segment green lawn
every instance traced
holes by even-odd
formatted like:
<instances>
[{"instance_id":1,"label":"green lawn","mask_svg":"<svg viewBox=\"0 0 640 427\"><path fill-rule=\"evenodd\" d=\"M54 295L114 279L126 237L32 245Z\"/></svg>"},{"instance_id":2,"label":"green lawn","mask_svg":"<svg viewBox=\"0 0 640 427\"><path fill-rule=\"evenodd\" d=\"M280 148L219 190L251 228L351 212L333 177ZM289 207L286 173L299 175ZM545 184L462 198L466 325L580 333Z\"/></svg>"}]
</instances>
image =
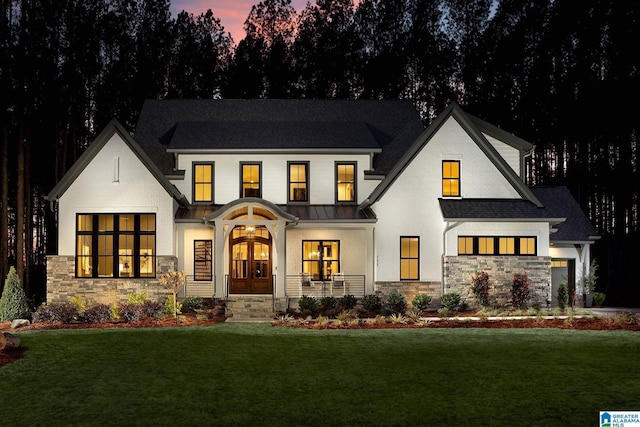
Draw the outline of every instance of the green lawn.
<instances>
[{"instance_id":1,"label":"green lawn","mask_svg":"<svg viewBox=\"0 0 640 427\"><path fill-rule=\"evenodd\" d=\"M542 329L404 329L382 330L308 330L274 327L268 324L229 323L210 327L16 332L27 351L23 359L0 368L0 424L8 426L62 425L113 426L137 425L286 426L534 426L597 426L599 410L640 410L640 333L621 331L585 331Z\"/></svg>"}]
</instances>

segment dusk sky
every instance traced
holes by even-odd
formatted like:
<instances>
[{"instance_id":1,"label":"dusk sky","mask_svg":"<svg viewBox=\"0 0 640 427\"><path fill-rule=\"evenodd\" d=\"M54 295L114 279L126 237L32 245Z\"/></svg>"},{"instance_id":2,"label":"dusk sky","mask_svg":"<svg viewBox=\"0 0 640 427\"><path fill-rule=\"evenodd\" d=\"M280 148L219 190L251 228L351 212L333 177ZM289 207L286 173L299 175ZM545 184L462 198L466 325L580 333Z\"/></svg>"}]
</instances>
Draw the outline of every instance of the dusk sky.
<instances>
[{"instance_id":1,"label":"dusk sky","mask_svg":"<svg viewBox=\"0 0 640 427\"><path fill-rule=\"evenodd\" d=\"M230 32L235 43L238 43L245 35L243 28L244 22L248 16L252 6L258 3L261 0L171 0L171 11L174 16L181 11L184 10L195 15L205 12L207 9L211 9L215 17L219 18L226 32ZM308 0L292 0L291 4L299 13L306 5Z\"/></svg>"}]
</instances>

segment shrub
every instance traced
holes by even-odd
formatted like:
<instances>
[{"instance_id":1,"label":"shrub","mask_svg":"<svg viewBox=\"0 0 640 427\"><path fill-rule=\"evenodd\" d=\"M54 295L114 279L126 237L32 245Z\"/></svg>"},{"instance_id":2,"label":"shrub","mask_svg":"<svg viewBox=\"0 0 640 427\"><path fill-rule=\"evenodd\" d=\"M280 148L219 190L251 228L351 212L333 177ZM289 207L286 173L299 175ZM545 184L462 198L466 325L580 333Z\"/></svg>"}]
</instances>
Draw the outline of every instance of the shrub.
<instances>
[{"instance_id":1,"label":"shrub","mask_svg":"<svg viewBox=\"0 0 640 427\"><path fill-rule=\"evenodd\" d=\"M451 292L443 294L441 300L441 304L442 308L446 308L449 311L456 311L460 304L461 299L460 295L456 292Z\"/></svg>"},{"instance_id":2,"label":"shrub","mask_svg":"<svg viewBox=\"0 0 640 427\"><path fill-rule=\"evenodd\" d=\"M78 307L74 303L66 302L65 303L55 304L43 304L39 307L38 307L33 316L34 323L47 322L55 322L70 323L79 317Z\"/></svg>"},{"instance_id":3,"label":"shrub","mask_svg":"<svg viewBox=\"0 0 640 427\"><path fill-rule=\"evenodd\" d=\"M133 293L127 294L127 301L130 303L141 306L147 301L146 293L145 292L141 292L139 293Z\"/></svg>"},{"instance_id":4,"label":"shrub","mask_svg":"<svg viewBox=\"0 0 640 427\"><path fill-rule=\"evenodd\" d=\"M84 311L81 316L81 320L86 323L101 323L105 322L111 318L111 307L106 304L99 303L88 306Z\"/></svg>"},{"instance_id":5,"label":"shrub","mask_svg":"<svg viewBox=\"0 0 640 427\"><path fill-rule=\"evenodd\" d=\"M120 318L124 319L125 323L132 323L137 322L141 320L143 316L143 311L142 306L136 303L128 302L123 302L118 305L118 311Z\"/></svg>"},{"instance_id":6,"label":"shrub","mask_svg":"<svg viewBox=\"0 0 640 427\"><path fill-rule=\"evenodd\" d=\"M600 292L593 292L593 305L598 306L602 306L603 302L604 303L606 295L604 293Z\"/></svg>"},{"instance_id":7,"label":"shrub","mask_svg":"<svg viewBox=\"0 0 640 427\"><path fill-rule=\"evenodd\" d=\"M615 314L614 317L614 323L619 326L632 325L638 325L638 318L636 314L632 312L628 311L623 311Z\"/></svg>"},{"instance_id":8,"label":"shrub","mask_svg":"<svg viewBox=\"0 0 640 427\"><path fill-rule=\"evenodd\" d=\"M182 303L175 301L175 295L170 295L166 297L163 306L163 314L170 315L177 317L177 315L182 313Z\"/></svg>"},{"instance_id":9,"label":"shrub","mask_svg":"<svg viewBox=\"0 0 640 427\"><path fill-rule=\"evenodd\" d=\"M413 298L412 303L412 305L416 308L420 310L426 310L429 306L432 300L432 297L426 294L418 294Z\"/></svg>"},{"instance_id":10,"label":"shrub","mask_svg":"<svg viewBox=\"0 0 640 427\"><path fill-rule=\"evenodd\" d=\"M363 301L363 306L367 311L371 312L375 312L379 311L382 307L382 302L379 296L375 294L369 294L364 296Z\"/></svg>"},{"instance_id":11,"label":"shrub","mask_svg":"<svg viewBox=\"0 0 640 427\"><path fill-rule=\"evenodd\" d=\"M26 295L20 284L20 280L14 267L12 265L5 281L5 285L0 300L0 321L10 321L16 319L25 319L30 318L30 311Z\"/></svg>"},{"instance_id":12,"label":"shrub","mask_svg":"<svg viewBox=\"0 0 640 427\"><path fill-rule=\"evenodd\" d=\"M394 313L403 313L406 309L407 305L406 298L401 294L396 292L392 292L388 298L387 303L390 309Z\"/></svg>"},{"instance_id":13,"label":"shrub","mask_svg":"<svg viewBox=\"0 0 640 427\"><path fill-rule=\"evenodd\" d=\"M320 298L319 302L320 310L326 312L326 311L330 311L336 309L338 302L333 296L328 296Z\"/></svg>"},{"instance_id":14,"label":"shrub","mask_svg":"<svg viewBox=\"0 0 640 427\"><path fill-rule=\"evenodd\" d=\"M355 296L353 295L344 295L344 296L340 298L339 303L340 308L347 310L353 309L356 305L357 304L357 300Z\"/></svg>"},{"instance_id":15,"label":"shrub","mask_svg":"<svg viewBox=\"0 0 640 427\"><path fill-rule=\"evenodd\" d=\"M195 313L197 309L198 310L202 309L204 305L204 300L202 297L194 296L189 296L191 297L187 297L182 303L182 306L185 311Z\"/></svg>"},{"instance_id":16,"label":"shrub","mask_svg":"<svg viewBox=\"0 0 640 427\"><path fill-rule=\"evenodd\" d=\"M489 307L489 292L490 282L488 273L483 271L481 272L476 272L476 274L472 276L471 290L474 296L476 303L483 307Z\"/></svg>"},{"instance_id":17,"label":"shrub","mask_svg":"<svg viewBox=\"0 0 640 427\"><path fill-rule=\"evenodd\" d=\"M530 296L530 289L529 291L530 284L528 276L525 274L515 274L513 278L511 289L512 304L513 308L518 309L526 309Z\"/></svg>"},{"instance_id":18,"label":"shrub","mask_svg":"<svg viewBox=\"0 0 640 427\"><path fill-rule=\"evenodd\" d=\"M163 314L165 307L165 303L158 301L154 301L146 300L141 306L142 312L143 317L147 317L152 318L159 317Z\"/></svg>"},{"instance_id":19,"label":"shrub","mask_svg":"<svg viewBox=\"0 0 640 427\"><path fill-rule=\"evenodd\" d=\"M300 311L303 313L308 313L312 314L317 312L318 308L318 303L317 299L313 296L302 295L298 303Z\"/></svg>"},{"instance_id":20,"label":"shrub","mask_svg":"<svg viewBox=\"0 0 640 427\"><path fill-rule=\"evenodd\" d=\"M560 283L558 289L557 294L558 306L560 309L564 309L567 307L568 301L568 292L567 287L565 283Z\"/></svg>"}]
</instances>

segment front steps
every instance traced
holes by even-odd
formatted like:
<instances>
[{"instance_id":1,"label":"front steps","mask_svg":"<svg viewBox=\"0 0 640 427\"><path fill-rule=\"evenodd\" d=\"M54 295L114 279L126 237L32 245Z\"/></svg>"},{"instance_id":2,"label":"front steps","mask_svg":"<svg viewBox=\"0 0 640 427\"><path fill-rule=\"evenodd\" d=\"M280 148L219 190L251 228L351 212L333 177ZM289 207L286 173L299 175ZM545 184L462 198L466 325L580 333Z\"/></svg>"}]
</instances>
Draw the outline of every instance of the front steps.
<instances>
[{"instance_id":1,"label":"front steps","mask_svg":"<svg viewBox=\"0 0 640 427\"><path fill-rule=\"evenodd\" d=\"M226 318L243 319L273 319L274 315L273 300L272 295L230 295L227 300L226 307Z\"/></svg>"}]
</instances>

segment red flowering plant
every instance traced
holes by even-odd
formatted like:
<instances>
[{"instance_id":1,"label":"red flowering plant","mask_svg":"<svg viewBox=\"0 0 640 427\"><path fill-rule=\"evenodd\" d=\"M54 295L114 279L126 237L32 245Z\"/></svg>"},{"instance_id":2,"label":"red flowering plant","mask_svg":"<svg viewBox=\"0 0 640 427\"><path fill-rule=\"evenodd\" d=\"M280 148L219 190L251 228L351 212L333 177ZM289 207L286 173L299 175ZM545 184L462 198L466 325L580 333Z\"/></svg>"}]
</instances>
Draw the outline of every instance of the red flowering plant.
<instances>
[{"instance_id":1,"label":"red flowering plant","mask_svg":"<svg viewBox=\"0 0 640 427\"><path fill-rule=\"evenodd\" d=\"M474 296L476 303L486 308L489 304L489 291L490 285L489 274L483 271L481 272L476 272L472 277L471 290Z\"/></svg>"},{"instance_id":2,"label":"red flowering plant","mask_svg":"<svg viewBox=\"0 0 640 427\"><path fill-rule=\"evenodd\" d=\"M514 309L526 309L528 301L530 297L530 293L529 289L530 283L529 279L526 273L522 274L514 274L511 290L512 300L512 305Z\"/></svg>"}]
</instances>

